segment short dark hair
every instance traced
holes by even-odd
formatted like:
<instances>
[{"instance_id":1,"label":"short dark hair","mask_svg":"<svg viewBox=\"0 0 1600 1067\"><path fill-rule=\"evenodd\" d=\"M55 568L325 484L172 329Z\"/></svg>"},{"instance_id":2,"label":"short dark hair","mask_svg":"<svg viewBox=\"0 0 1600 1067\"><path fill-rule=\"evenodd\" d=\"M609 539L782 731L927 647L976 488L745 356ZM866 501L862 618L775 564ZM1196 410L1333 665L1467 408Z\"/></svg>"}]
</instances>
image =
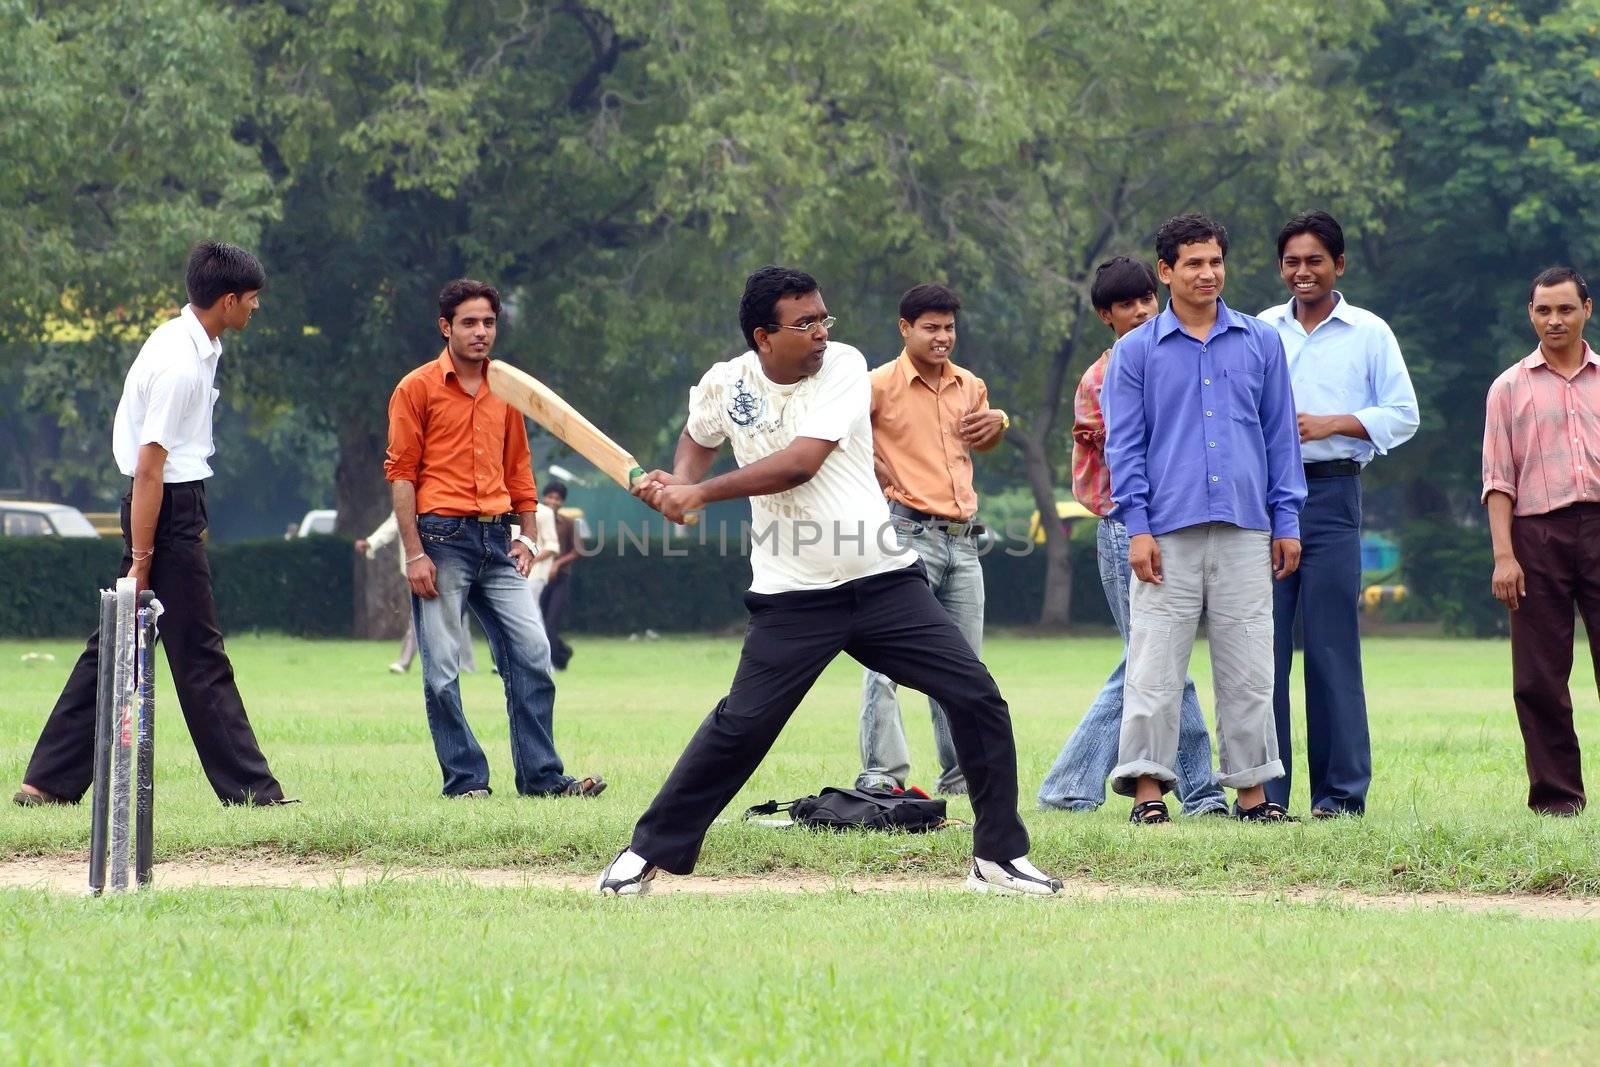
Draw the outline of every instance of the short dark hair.
<instances>
[{"instance_id":1,"label":"short dark hair","mask_svg":"<svg viewBox=\"0 0 1600 1067\"><path fill-rule=\"evenodd\" d=\"M955 293L946 286L936 283L925 283L913 287L902 296L899 306L899 317L909 323L915 323L922 314L932 311L955 313L960 310L961 302Z\"/></svg>"},{"instance_id":2,"label":"short dark hair","mask_svg":"<svg viewBox=\"0 0 1600 1067\"><path fill-rule=\"evenodd\" d=\"M1277 256L1282 259L1287 242L1295 236L1308 233L1315 237L1326 249L1332 258L1337 259L1345 254L1345 241L1342 227L1331 214L1318 210L1295 215L1281 229L1277 237Z\"/></svg>"},{"instance_id":3,"label":"short dark hair","mask_svg":"<svg viewBox=\"0 0 1600 1067\"><path fill-rule=\"evenodd\" d=\"M1543 270L1533 279L1529 289L1529 304L1532 305L1536 288L1558 285L1569 281L1574 283L1581 301L1588 301L1590 296L1585 279L1571 266L1552 266Z\"/></svg>"},{"instance_id":4,"label":"short dark hair","mask_svg":"<svg viewBox=\"0 0 1600 1067\"><path fill-rule=\"evenodd\" d=\"M545 484L542 495L554 493L564 502L568 497L568 489L566 485L563 481L557 479L553 479Z\"/></svg>"},{"instance_id":5,"label":"short dark hair","mask_svg":"<svg viewBox=\"0 0 1600 1067\"><path fill-rule=\"evenodd\" d=\"M208 309L228 293L240 294L261 289L265 286L265 270L254 255L240 247L222 242L203 240L193 246L188 259L186 271L186 288L190 304L199 309Z\"/></svg>"},{"instance_id":6,"label":"short dark hair","mask_svg":"<svg viewBox=\"0 0 1600 1067\"><path fill-rule=\"evenodd\" d=\"M459 278L446 283L439 295L439 316L449 322L453 322L454 314L459 305L469 300L483 298L488 300L494 313L498 317L501 311L501 300L497 289L485 283L469 278Z\"/></svg>"},{"instance_id":7,"label":"short dark hair","mask_svg":"<svg viewBox=\"0 0 1600 1067\"><path fill-rule=\"evenodd\" d=\"M1181 246L1213 239L1217 242L1224 258L1228 250L1228 238L1225 228L1219 223L1202 214L1189 213L1175 216L1163 223L1157 230L1154 237L1155 250L1159 261L1171 267L1176 264Z\"/></svg>"},{"instance_id":8,"label":"short dark hair","mask_svg":"<svg viewBox=\"0 0 1600 1067\"><path fill-rule=\"evenodd\" d=\"M756 347L754 336L755 329L775 325L776 305L783 297L803 295L818 291L819 286L812 276L797 269L767 264L748 276L740 304L739 321L745 339L751 350Z\"/></svg>"},{"instance_id":9,"label":"short dark hair","mask_svg":"<svg viewBox=\"0 0 1600 1067\"><path fill-rule=\"evenodd\" d=\"M1091 303L1098 310L1109 310L1117 303L1158 293L1157 275L1147 262L1127 256L1118 256L1099 265L1091 287Z\"/></svg>"}]
</instances>

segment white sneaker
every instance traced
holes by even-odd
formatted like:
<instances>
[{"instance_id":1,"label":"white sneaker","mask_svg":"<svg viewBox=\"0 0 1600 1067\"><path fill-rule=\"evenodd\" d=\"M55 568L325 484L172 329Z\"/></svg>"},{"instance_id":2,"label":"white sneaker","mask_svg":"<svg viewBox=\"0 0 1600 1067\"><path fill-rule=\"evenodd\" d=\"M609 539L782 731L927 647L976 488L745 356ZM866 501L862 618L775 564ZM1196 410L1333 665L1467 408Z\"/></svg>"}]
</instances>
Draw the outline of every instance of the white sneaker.
<instances>
[{"instance_id":1,"label":"white sneaker","mask_svg":"<svg viewBox=\"0 0 1600 1067\"><path fill-rule=\"evenodd\" d=\"M388 671L393 674L405 674L407 671L407 666L398 661L394 661L388 667Z\"/></svg>"},{"instance_id":2,"label":"white sneaker","mask_svg":"<svg viewBox=\"0 0 1600 1067\"><path fill-rule=\"evenodd\" d=\"M1025 856L1014 860L998 862L974 858L972 869L966 880L966 888L977 892L1014 895L1055 895L1063 889L1062 882L1046 875L1031 864Z\"/></svg>"},{"instance_id":3,"label":"white sneaker","mask_svg":"<svg viewBox=\"0 0 1600 1067\"><path fill-rule=\"evenodd\" d=\"M598 878L595 891L601 896L644 895L650 891L651 885L659 870L656 866L629 849L623 849L611 862Z\"/></svg>"}]
</instances>

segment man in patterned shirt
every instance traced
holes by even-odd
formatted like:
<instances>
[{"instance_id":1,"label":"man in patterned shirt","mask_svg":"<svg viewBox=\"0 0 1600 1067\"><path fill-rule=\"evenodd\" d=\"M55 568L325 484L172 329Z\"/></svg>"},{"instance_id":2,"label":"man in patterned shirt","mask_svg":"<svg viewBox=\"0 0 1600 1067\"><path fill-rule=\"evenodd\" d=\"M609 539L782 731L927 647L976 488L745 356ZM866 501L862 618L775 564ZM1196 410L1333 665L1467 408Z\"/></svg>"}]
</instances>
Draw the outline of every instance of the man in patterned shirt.
<instances>
[{"instance_id":1,"label":"man in patterned shirt","mask_svg":"<svg viewBox=\"0 0 1600 1067\"><path fill-rule=\"evenodd\" d=\"M748 277L738 316L749 351L713 366L690 392L688 420L677 446L673 472L653 471L634 492L674 522L714 501L748 497L752 510L750 619L731 689L699 727L624 848L600 875L595 889L604 896L646 893L659 869L680 875L692 872L709 826L748 780L818 676L840 652L939 701L946 711L960 767L966 774L975 818L968 888L987 893L1054 895L1062 885L1027 862L1028 835L1017 810L1016 752L1007 705L994 680L930 588L923 563L893 538L889 509L874 473L870 382L865 359L857 349L830 341L831 317L814 278L798 270L769 265ZM739 469L706 478L723 443L731 444Z\"/></svg>"},{"instance_id":2,"label":"man in patterned shirt","mask_svg":"<svg viewBox=\"0 0 1600 1067\"><path fill-rule=\"evenodd\" d=\"M1593 307L1585 280L1571 267L1552 267L1537 276L1530 287L1529 316L1540 345L1497 378L1488 392L1483 451L1483 498L1487 507L1494 554L1492 592L1510 611L1514 698L1524 744L1531 810L1550 815L1576 815L1586 804L1569 682L1573 658L1574 606L1583 617L1596 669L1600 674L1600 360L1582 336Z\"/></svg>"},{"instance_id":3,"label":"man in patterned shirt","mask_svg":"<svg viewBox=\"0 0 1600 1067\"><path fill-rule=\"evenodd\" d=\"M1111 353L1109 348L1086 370L1076 392L1073 461L1073 492L1079 502L1100 517L1097 535L1099 570L1107 601L1124 643L1123 656L1057 758L1038 793L1041 807L1070 811L1094 811L1104 802L1106 782L1117 760L1122 719L1130 578L1127 531L1123 524L1109 516L1113 508L1109 471L1104 456L1105 430L1100 397ZM1210 739L1192 679L1186 679L1180 709L1177 793L1186 815L1227 814L1227 807L1212 768ZM1090 292L1098 318L1119 338L1158 313L1157 278L1148 263L1121 255L1099 266Z\"/></svg>"}]
</instances>

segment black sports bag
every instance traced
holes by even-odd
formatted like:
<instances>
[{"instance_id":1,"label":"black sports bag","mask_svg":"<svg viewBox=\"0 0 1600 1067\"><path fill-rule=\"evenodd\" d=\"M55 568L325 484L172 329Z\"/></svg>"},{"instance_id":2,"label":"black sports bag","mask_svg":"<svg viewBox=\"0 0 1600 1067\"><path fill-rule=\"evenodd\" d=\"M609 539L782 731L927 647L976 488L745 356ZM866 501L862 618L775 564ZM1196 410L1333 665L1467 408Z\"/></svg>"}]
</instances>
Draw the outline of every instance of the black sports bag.
<instances>
[{"instance_id":1,"label":"black sports bag","mask_svg":"<svg viewBox=\"0 0 1600 1067\"><path fill-rule=\"evenodd\" d=\"M747 809L744 818L788 812L796 825L835 830L861 829L884 831L925 832L939 828L946 821L946 804L943 798L929 798L910 793L825 787L821 793L785 802L771 801Z\"/></svg>"}]
</instances>

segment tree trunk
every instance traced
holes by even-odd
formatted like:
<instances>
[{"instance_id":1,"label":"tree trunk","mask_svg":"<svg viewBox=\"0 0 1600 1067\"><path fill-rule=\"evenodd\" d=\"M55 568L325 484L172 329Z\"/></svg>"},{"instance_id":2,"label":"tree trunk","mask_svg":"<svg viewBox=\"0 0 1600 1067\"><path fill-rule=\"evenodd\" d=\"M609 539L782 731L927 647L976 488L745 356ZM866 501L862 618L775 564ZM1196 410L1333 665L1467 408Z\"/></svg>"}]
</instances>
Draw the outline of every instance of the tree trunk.
<instances>
[{"instance_id":1,"label":"tree trunk","mask_svg":"<svg viewBox=\"0 0 1600 1067\"><path fill-rule=\"evenodd\" d=\"M368 425L348 421L340 430L340 450L336 473L337 531L354 539L364 537L384 521L391 509L390 495L382 471L387 433ZM410 606L406 585L397 563L399 549L391 545L378 552L372 561L358 555L355 559L353 635L360 638L398 638L404 631Z\"/></svg>"},{"instance_id":2,"label":"tree trunk","mask_svg":"<svg viewBox=\"0 0 1600 1067\"><path fill-rule=\"evenodd\" d=\"M1071 560L1068 541L1056 516L1054 477L1046 448L1035 436L1023 432L1011 435L1025 454L1027 476L1045 535L1046 575L1039 625L1048 628L1065 628L1069 626L1072 593Z\"/></svg>"}]
</instances>

